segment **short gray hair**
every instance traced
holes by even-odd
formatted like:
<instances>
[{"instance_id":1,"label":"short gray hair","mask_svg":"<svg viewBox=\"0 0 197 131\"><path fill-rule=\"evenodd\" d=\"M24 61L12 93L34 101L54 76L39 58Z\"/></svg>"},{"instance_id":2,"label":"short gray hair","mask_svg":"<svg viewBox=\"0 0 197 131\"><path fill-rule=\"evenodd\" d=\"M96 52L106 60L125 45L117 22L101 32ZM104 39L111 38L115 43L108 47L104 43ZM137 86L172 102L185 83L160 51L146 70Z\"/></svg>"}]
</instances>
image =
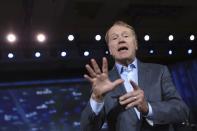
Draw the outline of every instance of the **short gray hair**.
<instances>
[{"instance_id":1,"label":"short gray hair","mask_svg":"<svg viewBox=\"0 0 197 131\"><path fill-rule=\"evenodd\" d=\"M111 28L112 27L115 25L118 25L123 26L129 28L132 32L136 40L137 43L137 38L134 28L125 22L121 21L117 21L115 22L114 23L107 31L105 35L105 39L106 43L108 43L109 35L108 36L109 31Z\"/></svg>"}]
</instances>

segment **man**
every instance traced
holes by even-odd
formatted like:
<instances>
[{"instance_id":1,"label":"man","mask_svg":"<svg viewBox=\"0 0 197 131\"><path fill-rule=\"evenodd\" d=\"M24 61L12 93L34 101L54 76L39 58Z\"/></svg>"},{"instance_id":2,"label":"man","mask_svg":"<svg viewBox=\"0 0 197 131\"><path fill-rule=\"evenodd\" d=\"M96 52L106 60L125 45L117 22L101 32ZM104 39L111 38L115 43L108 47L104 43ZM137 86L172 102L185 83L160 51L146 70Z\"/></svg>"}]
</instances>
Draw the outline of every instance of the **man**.
<instances>
[{"instance_id":1,"label":"man","mask_svg":"<svg viewBox=\"0 0 197 131\"><path fill-rule=\"evenodd\" d=\"M88 73L83 76L92 84L92 92L90 100L83 112L81 118L81 130L86 131L100 131L106 119L110 131L154 131L168 131L170 123L171 124L184 122L187 118L188 113L187 108L177 92L172 82L170 74L166 66L157 64L145 63L140 62L136 57L136 51L138 47L136 35L133 27L121 21L118 21L106 32L106 40L110 53L115 60L115 67L108 73L108 63L106 58L103 58L102 63L102 67L100 68L94 59L91 59L91 65L87 64L86 67Z\"/></svg>"}]
</instances>

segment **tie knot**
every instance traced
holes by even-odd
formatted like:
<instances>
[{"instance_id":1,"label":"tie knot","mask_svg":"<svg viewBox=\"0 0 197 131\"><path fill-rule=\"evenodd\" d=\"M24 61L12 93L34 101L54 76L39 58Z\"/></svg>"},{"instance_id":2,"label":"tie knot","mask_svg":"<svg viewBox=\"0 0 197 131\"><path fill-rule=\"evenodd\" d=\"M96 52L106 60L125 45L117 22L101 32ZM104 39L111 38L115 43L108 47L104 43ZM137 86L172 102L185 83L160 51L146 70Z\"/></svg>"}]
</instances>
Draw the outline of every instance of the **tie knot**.
<instances>
[{"instance_id":1,"label":"tie knot","mask_svg":"<svg viewBox=\"0 0 197 131\"><path fill-rule=\"evenodd\" d=\"M129 67L123 66L122 65L121 72L121 73L126 72L127 72L127 73L132 71L135 67L135 65L134 64L130 64L130 65L127 66Z\"/></svg>"}]
</instances>

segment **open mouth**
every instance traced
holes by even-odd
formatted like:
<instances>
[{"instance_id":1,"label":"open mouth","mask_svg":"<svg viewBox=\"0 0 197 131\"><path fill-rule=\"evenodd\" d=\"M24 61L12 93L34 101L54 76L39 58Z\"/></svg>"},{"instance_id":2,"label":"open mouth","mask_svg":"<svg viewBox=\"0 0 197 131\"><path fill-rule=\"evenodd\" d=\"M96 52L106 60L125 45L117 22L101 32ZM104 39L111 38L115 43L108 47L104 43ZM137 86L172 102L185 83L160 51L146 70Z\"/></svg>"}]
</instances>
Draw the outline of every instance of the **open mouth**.
<instances>
[{"instance_id":1,"label":"open mouth","mask_svg":"<svg viewBox=\"0 0 197 131\"><path fill-rule=\"evenodd\" d=\"M124 51L129 49L126 47L121 47L117 50L120 51Z\"/></svg>"}]
</instances>

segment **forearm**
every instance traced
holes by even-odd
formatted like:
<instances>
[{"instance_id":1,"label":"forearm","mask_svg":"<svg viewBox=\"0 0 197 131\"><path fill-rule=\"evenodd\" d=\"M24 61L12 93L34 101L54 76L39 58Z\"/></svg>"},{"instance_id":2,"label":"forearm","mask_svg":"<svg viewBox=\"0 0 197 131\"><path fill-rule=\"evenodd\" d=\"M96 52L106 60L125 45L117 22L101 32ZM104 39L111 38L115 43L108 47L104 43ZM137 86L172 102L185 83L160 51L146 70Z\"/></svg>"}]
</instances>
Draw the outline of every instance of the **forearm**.
<instances>
[{"instance_id":1,"label":"forearm","mask_svg":"<svg viewBox=\"0 0 197 131\"><path fill-rule=\"evenodd\" d=\"M103 124L105 119L104 116L104 112L103 108L97 116L95 113L95 111L94 113L91 107L89 102L88 104L84 110L83 111L81 117L81 131L99 131L101 128Z\"/></svg>"},{"instance_id":2,"label":"forearm","mask_svg":"<svg viewBox=\"0 0 197 131\"><path fill-rule=\"evenodd\" d=\"M186 105L181 98L176 89L172 81L171 76L167 68L168 67L164 67L161 79L161 86L162 90L161 101L154 102L150 103L152 107L154 115L153 114L153 119L154 123L159 124L163 124L178 123L186 121L188 118L188 109Z\"/></svg>"},{"instance_id":3,"label":"forearm","mask_svg":"<svg viewBox=\"0 0 197 131\"><path fill-rule=\"evenodd\" d=\"M177 99L173 99L173 100L158 102L154 102L150 103L152 107L154 115L153 116L153 123L156 124L165 124L180 123L186 121L188 117L188 109L186 105L182 101Z\"/></svg>"}]
</instances>

